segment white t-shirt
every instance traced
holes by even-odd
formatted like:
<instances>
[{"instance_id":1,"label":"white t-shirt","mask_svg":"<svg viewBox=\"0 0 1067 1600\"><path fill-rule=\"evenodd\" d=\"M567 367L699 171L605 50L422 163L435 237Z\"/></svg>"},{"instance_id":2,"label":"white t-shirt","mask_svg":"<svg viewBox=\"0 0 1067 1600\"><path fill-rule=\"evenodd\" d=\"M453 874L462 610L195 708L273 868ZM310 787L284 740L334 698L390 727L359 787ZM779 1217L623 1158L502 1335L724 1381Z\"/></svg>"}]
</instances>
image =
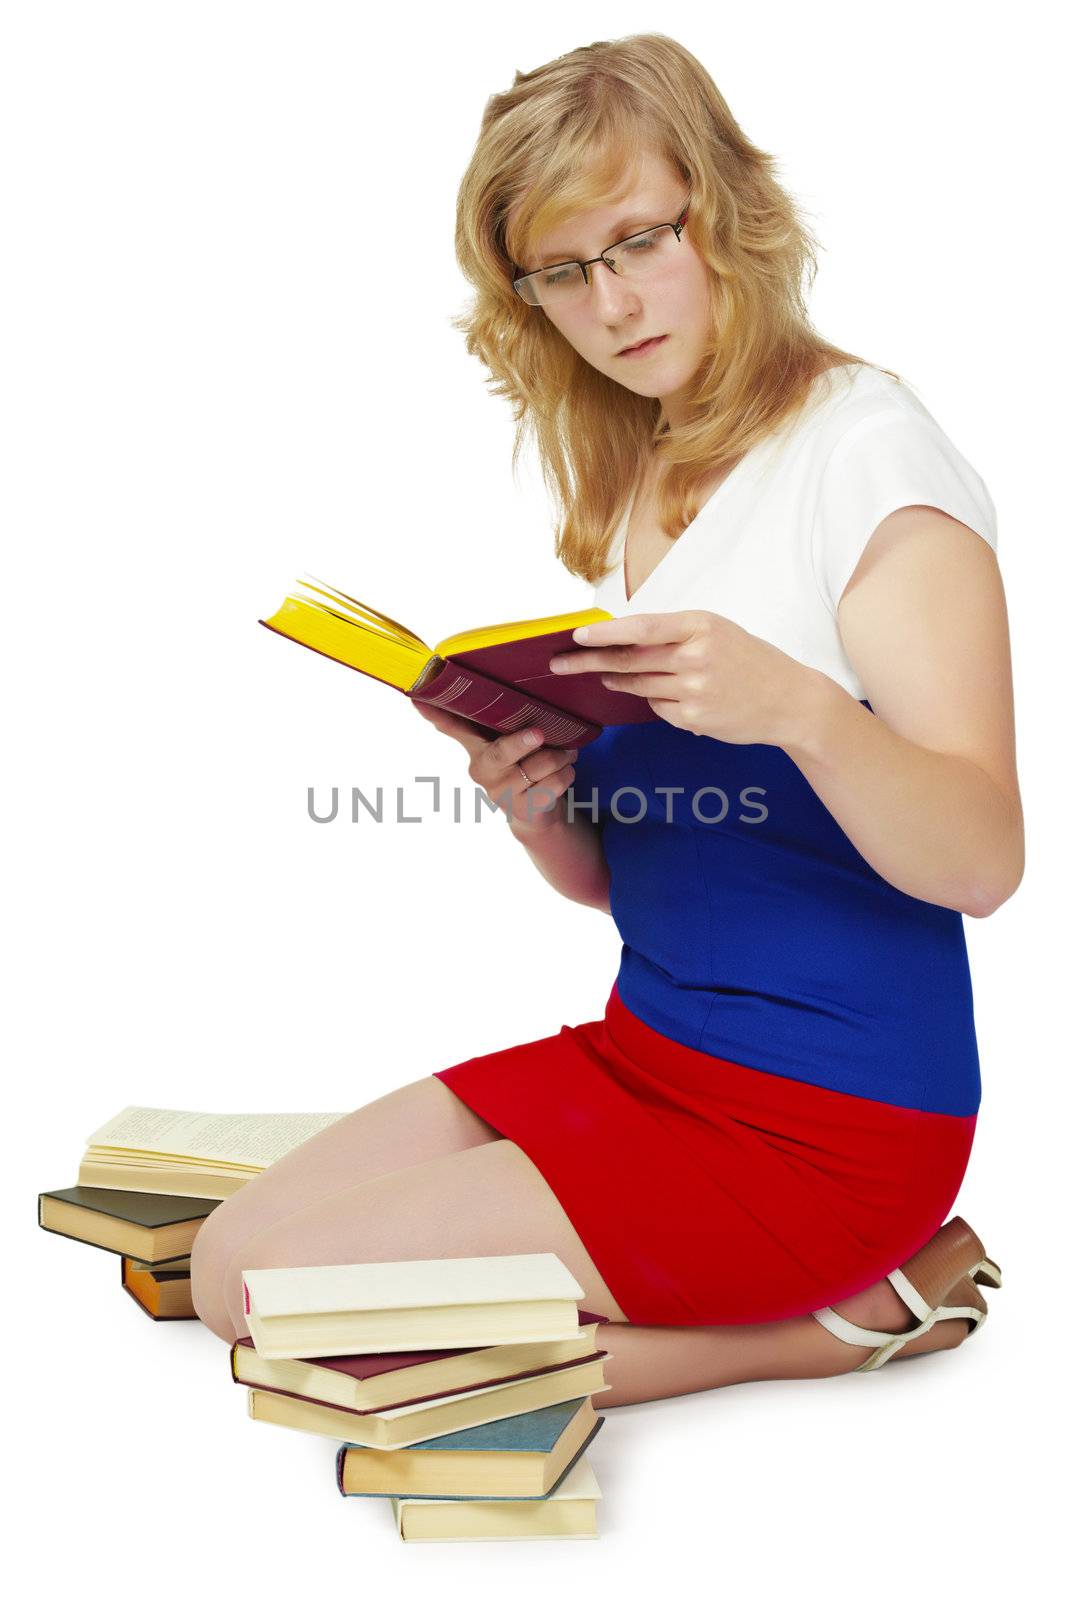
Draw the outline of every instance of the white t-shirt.
<instances>
[{"instance_id":1,"label":"white t-shirt","mask_svg":"<svg viewBox=\"0 0 1067 1600\"><path fill-rule=\"evenodd\" d=\"M878 370L851 362L820 377L801 413L748 451L630 599L626 598L622 555L633 497L608 550L609 571L594 591L592 604L614 615L694 609L715 611L838 682L859 700L867 696L844 650L837 624L837 605L871 535L889 513L907 505L933 505L967 526L997 549L996 511L984 482L907 385Z\"/></svg>"}]
</instances>

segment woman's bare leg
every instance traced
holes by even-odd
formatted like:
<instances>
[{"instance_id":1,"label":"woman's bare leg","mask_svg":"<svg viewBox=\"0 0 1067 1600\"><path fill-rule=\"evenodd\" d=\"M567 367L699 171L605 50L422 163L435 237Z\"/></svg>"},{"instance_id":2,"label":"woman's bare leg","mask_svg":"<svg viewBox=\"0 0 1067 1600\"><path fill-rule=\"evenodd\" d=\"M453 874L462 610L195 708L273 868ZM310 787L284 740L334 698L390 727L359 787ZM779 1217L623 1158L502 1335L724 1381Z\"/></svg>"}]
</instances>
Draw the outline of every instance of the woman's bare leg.
<instances>
[{"instance_id":1,"label":"woman's bare leg","mask_svg":"<svg viewBox=\"0 0 1067 1600\"><path fill-rule=\"evenodd\" d=\"M871 1347L859 1348L837 1339L810 1315L761 1324L683 1328L606 1324L597 1329L597 1346L614 1357L605 1370L613 1388L592 1401L598 1409L712 1389L743 1382L775 1378L829 1377L856 1370L872 1352ZM914 1319L886 1278L871 1288L833 1306L843 1316L863 1327L895 1333L914 1326ZM898 1361L960 1344L972 1324L963 1319L945 1319L889 1359Z\"/></svg>"},{"instance_id":2,"label":"woman's bare leg","mask_svg":"<svg viewBox=\"0 0 1067 1600\"><path fill-rule=\"evenodd\" d=\"M241 1274L247 1268L554 1252L584 1289L579 1306L625 1321L623 1314L554 1193L530 1158L512 1141L500 1139L383 1175L314 1202L278 1220L240 1245L225 1271L223 1291L230 1320L240 1336L245 1336Z\"/></svg>"},{"instance_id":3,"label":"woman's bare leg","mask_svg":"<svg viewBox=\"0 0 1067 1600\"><path fill-rule=\"evenodd\" d=\"M196 1314L216 1332L232 1341L236 1334L222 1298L222 1281L232 1256L245 1241L275 1221L335 1192L349 1190L356 1184L474 1146L498 1140L501 1136L438 1079L430 1076L390 1092L329 1126L271 1165L214 1210L198 1231L191 1254L191 1287Z\"/></svg>"},{"instance_id":4,"label":"woman's bare leg","mask_svg":"<svg viewBox=\"0 0 1067 1600\"><path fill-rule=\"evenodd\" d=\"M499 1138L335 1192L275 1221L240 1245L225 1272L222 1289L229 1320L220 1336L245 1335L240 1276L245 1268L552 1251L559 1256L585 1290L579 1304L611 1319L597 1330L597 1345L612 1355L604 1371L611 1388L593 1397L597 1409L767 1378L820 1377L852 1371L871 1351L846 1345L808 1316L764 1324L702 1328L631 1327L552 1191L532 1161L511 1141ZM886 1280L834 1308L860 1325L894 1331L913 1325L908 1311ZM905 1349L917 1354L959 1343L970 1325L960 1318L940 1323Z\"/></svg>"}]
</instances>

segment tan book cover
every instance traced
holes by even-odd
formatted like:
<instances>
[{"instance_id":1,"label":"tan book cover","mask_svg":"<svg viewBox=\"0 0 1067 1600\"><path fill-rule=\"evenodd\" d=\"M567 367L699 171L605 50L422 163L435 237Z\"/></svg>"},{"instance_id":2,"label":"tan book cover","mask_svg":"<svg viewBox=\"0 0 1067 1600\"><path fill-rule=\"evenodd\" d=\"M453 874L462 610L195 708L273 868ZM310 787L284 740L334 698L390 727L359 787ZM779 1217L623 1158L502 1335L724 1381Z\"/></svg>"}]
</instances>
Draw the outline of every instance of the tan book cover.
<instances>
[{"instance_id":1,"label":"tan book cover","mask_svg":"<svg viewBox=\"0 0 1067 1600\"><path fill-rule=\"evenodd\" d=\"M257 1353L272 1358L528 1343L578 1336L577 1302L586 1292L556 1254L548 1252L247 1270L243 1275L246 1323Z\"/></svg>"},{"instance_id":2,"label":"tan book cover","mask_svg":"<svg viewBox=\"0 0 1067 1600\"><path fill-rule=\"evenodd\" d=\"M517 1415L610 1389L602 1371L611 1354L604 1352L597 1360L422 1403L363 1415L270 1391L248 1389L248 1412L253 1420L269 1422L303 1431L321 1434L340 1442L364 1445L374 1449L395 1450L484 1422Z\"/></svg>"},{"instance_id":3,"label":"tan book cover","mask_svg":"<svg viewBox=\"0 0 1067 1600\"><path fill-rule=\"evenodd\" d=\"M484 1541L523 1539L598 1538L597 1502L603 1497L590 1461L583 1454L552 1493L544 1499L517 1499L461 1500L393 1497L391 1503L398 1533L404 1541Z\"/></svg>"},{"instance_id":4,"label":"tan book cover","mask_svg":"<svg viewBox=\"0 0 1067 1600\"><path fill-rule=\"evenodd\" d=\"M270 1359L260 1356L246 1335L231 1345L231 1375L236 1382L260 1389L268 1389L354 1411L371 1412L480 1388L508 1379L531 1376L553 1367L587 1359L597 1353L596 1330L608 1318L581 1310L579 1337L521 1345L450 1350L426 1350L293 1359Z\"/></svg>"}]
</instances>

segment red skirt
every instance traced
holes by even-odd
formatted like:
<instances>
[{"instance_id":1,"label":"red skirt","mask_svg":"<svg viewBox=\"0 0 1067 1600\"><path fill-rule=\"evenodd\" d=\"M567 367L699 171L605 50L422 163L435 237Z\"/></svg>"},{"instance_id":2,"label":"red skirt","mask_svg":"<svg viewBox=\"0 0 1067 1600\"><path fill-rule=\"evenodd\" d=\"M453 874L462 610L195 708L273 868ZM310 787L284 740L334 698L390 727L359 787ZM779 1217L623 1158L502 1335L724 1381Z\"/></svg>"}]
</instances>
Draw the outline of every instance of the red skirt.
<instances>
[{"instance_id":1,"label":"red skirt","mask_svg":"<svg viewBox=\"0 0 1067 1600\"><path fill-rule=\"evenodd\" d=\"M435 1073L466 1105L527 1154L551 1188L630 1323L669 1326L757 1323L805 1314L864 1290L907 1259L942 1225L960 1189L977 1118L903 1108L736 1064L667 1039L629 1011L613 986L603 1019L560 1028L560 1033L469 1059Z\"/></svg>"}]
</instances>

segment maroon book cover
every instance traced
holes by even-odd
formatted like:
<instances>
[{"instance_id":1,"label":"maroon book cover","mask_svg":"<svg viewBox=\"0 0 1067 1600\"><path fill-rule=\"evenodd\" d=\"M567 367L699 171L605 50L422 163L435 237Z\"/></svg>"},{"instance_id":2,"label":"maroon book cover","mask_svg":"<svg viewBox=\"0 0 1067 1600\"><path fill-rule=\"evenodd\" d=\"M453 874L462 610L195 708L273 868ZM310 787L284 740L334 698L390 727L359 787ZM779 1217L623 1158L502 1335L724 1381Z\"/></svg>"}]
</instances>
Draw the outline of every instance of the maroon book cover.
<instances>
[{"instance_id":1,"label":"maroon book cover","mask_svg":"<svg viewBox=\"0 0 1067 1600\"><path fill-rule=\"evenodd\" d=\"M361 1354L346 1356L300 1358L307 1364L339 1372L358 1379L365 1379L403 1368L463 1355L484 1347L465 1347L444 1349ZM264 1389L315 1403L327 1404L333 1409L351 1411L357 1415L369 1415L392 1409L399 1404L417 1404L454 1394L466 1393L471 1385L465 1384L449 1389L423 1393L376 1407L364 1409L341 1406L257 1381L249 1387ZM538 1366L510 1374L497 1381L504 1383L550 1371L561 1370L601 1359L604 1352L595 1350L590 1354L564 1362ZM243 1383L236 1370L236 1353L238 1345L254 1350L252 1338L244 1337L232 1344L230 1351L231 1376L234 1382ZM603 1315L579 1309L577 1317L581 1326L610 1320Z\"/></svg>"},{"instance_id":2,"label":"maroon book cover","mask_svg":"<svg viewBox=\"0 0 1067 1600\"><path fill-rule=\"evenodd\" d=\"M446 658L445 668L459 669L489 679L498 687L509 686L520 695L546 704L567 718L593 725L596 731L585 738L594 737L603 727L655 720L656 714L645 697L604 686L599 671L562 675L552 673L548 663L553 656L584 649L573 641L571 628L557 632L461 652ZM510 730L494 715L490 726L505 732ZM425 691L412 691L412 698L429 699ZM555 743L574 743L569 736L549 740ZM431 693L443 675L440 671L430 686ZM515 728L526 725L520 720L514 724Z\"/></svg>"},{"instance_id":3,"label":"maroon book cover","mask_svg":"<svg viewBox=\"0 0 1067 1600\"><path fill-rule=\"evenodd\" d=\"M606 687L597 671L563 676L552 673L548 664L553 655L584 648L573 641L571 628L467 651L445 658L433 655L410 691L387 685L417 701L432 704L464 717L491 734L505 734L529 727L542 729L548 745L581 747L599 736L604 727L655 720L657 715L645 697ZM309 644L302 647L327 655ZM262 618L260 624L277 632Z\"/></svg>"}]
</instances>

